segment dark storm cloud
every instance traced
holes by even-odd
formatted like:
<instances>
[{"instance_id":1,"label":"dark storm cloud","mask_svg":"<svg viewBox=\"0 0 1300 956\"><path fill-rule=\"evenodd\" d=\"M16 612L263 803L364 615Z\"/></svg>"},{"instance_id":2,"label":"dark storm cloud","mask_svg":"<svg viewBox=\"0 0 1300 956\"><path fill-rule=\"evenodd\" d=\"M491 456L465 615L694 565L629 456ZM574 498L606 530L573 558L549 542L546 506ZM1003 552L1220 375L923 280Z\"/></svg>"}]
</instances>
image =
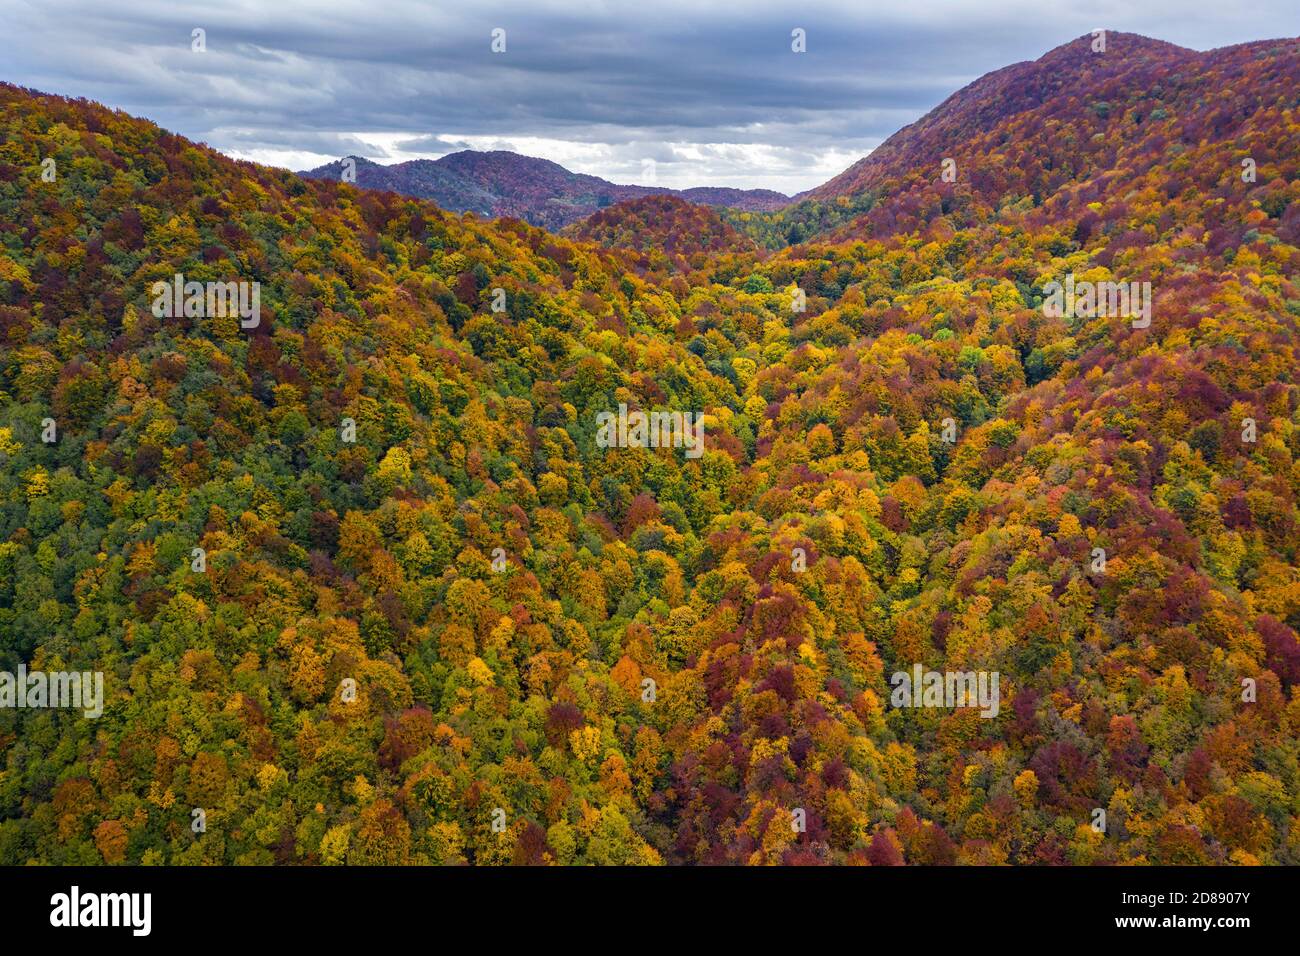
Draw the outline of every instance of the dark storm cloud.
<instances>
[{"instance_id":1,"label":"dark storm cloud","mask_svg":"<svg viewBox=\"0 0 1300 956\"><path fill-rule=\"evenodd\" d=\"M1064 0L982 3L923 0L902 4L648 2L644 3L516 2L491 4L282 0L201 4L156 0L9 1L0 38L3 79L44 90L98 99L230 152L262 158L353 153L383 160L388 150L354 134L392 134L402 150L436 155L487 138L550 148L558 162L580 156L583 144L603 145L589 160L631 171L639 158L672 168L687 143L699 183L757 184L768 165L795 184L803 168L811 186L833 157L844 165L985 72L1032 57L1097 27L1131 30L1199 48L1300 32L1292 0L1267 0L1236 11L1227 5L1154 0L1139 7L1103 4L1084 14ZM791 53L791 29L806 29L808 53ZM506 53L491 53L491 30L506 29ZM206 30L206 53L191 52L191 30Z\"/></svg>"}]
</instances>

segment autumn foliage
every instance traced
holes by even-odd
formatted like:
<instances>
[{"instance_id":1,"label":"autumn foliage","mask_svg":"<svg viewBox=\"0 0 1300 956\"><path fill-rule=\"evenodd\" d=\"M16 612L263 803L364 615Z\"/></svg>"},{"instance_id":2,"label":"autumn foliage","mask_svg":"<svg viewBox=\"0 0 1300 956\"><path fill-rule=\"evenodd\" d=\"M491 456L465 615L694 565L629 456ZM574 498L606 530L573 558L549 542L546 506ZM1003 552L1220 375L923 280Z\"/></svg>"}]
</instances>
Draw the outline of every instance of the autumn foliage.
<instances>
[{"instance_id":1,"label":"autumn foliage","mask_svg":"<svg viewBox=\"0 0 1300 956\"><path fill-rule=\"evenodd\" d=\"M430 203L239 162L100 105L0 87L0 666L103 671L106 711L95 721L63 710L0 712L0 863L453 864L861 863L870 864L1299 863L1300 395L1300 126L1294 41L1238 47L1185 64L1159 44L1072 75L1087 40L1059 49L1033 82L994 75L832 188L864 209L795 246L762 254L680 200L647 200L560 237L520 221L446 213ZM891 707L888 675L914 665L1001 672L1001 713ZM1065 273L1152 281L1155 321L1044 316L1042 285ZM596 446L596 414L619 406L704 412L706 453ZM155 318L148 288L178 271L201 281L260 281L263 320ZM663 213L711 225L680 248L636 240ZM939 184L939 157L954 155L957 186ZM41 441L43 419L58 422L58 441Z\"/></svg>"}]
</instances>

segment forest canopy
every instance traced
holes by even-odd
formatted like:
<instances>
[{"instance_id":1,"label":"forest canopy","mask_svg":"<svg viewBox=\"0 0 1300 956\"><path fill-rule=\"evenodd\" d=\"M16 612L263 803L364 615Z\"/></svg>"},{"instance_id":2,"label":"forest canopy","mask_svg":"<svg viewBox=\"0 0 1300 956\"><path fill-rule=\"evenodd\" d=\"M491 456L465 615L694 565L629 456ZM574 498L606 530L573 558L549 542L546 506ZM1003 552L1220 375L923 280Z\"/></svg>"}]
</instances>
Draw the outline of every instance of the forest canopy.
<instances>
[{"instance_id":1,"label":"forest canopy","mask_svg":"<svg viewBox=\"0 0 1300 956\"><path fill-rule=\"evenodd\" d=\"M1300 863L1300 582L1296 502L1300 489L1300 125L1295 50L1253 44L1152 89L1144 75L1090 78L1104 99L1081 128L1027 107L993 123L971 93L842 188L775 213L715 214L668 198L605 210L567 235L230 159L121 112L0 84L0 670L102 672L104 713L0 708L0 864ZM1150 281L1153 322L1044 313L1045 286L1068 274L1082 281ZM916 668L1000 674L998 710L892 705L890 676ZM620 408L699 413L704 449L600 447L597 418ZM155 314L154 282L257 283L260 317ZM964 119L990 130L964 152L923 145ZM695 243L635 242L661 215L697 232ZM953 154L957 181L940 182L938 157Z\"/></svg>"}]
</instances>

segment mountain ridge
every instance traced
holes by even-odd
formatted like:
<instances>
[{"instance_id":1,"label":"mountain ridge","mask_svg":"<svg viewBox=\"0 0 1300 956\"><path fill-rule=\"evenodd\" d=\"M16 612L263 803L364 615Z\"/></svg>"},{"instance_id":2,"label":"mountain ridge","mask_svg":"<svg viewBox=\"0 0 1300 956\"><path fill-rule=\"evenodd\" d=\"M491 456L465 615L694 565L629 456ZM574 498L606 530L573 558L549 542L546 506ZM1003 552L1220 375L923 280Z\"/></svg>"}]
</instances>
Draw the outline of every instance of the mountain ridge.
<instances>
[{"instance_id":1,"label":"mountain ridge","mask_svg":"<svg viewBox=\"0 0 1300 956\"><path fill-rule=\"evenodd\" d=\"M790 197L771 190L722 187L692 187L685 189L617 184L590 174L575 173L552 161L503 150L462 150L433 160L419 159L384 165L358 157L346 157L298 174L310 179L341 178L347 159L355 163L356 184L363 188L378 188L431 200L452 212L470 211L489 217L514 217L555 231L612 204L653 195L671 195L708 206L731 206L752 211L776 210L792 201Z\"/></svg>"},{"instance_id":2,"label":"mountain ridge","mask_svg":"<svg viewBox=\"0 0 1300 956\"><path fill-rule=\"evenodd\" d=\"M1175 151L1188 150L1214 161L1213 151L1236 139L1238 129L1250 134L1253 118L1281 118L1281 143L1255 136L1251 154L1259 164L1283 153L1296 134L1285 119L1300 103L1295 90L1295 64L1300 61L1300 40L1283 38L1197 51L1134 34L1109 31L1105 52L1094 52L1090 34L1060 45L1037 59L1009 65L969 83L836 176L774 213L742 214L724 211L723 218L768 248L813 241L844 241L933 225L942 232L965 223L994 221L1006 208L1028 204L1029 209L1071 221L1103 215L1087 208L1127 182L1143 180L1154 158L1181 164Z\"/></svg>"}]
</instances>

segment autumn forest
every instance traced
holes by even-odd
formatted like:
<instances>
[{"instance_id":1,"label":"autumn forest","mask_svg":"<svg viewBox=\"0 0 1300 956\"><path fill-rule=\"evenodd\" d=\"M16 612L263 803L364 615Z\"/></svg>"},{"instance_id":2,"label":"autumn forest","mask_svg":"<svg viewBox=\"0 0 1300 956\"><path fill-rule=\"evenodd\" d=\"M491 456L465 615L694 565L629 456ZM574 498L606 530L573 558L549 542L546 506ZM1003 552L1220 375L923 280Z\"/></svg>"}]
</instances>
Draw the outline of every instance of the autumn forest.
<instances>
[{"instance_id":1,"label":"autumn forest","mask_svg":"<svg viewBox=\"0 0 1300 956\"><path fill-rule=\"evenodd\" d=\"M102 674L102 708L0 706L0 865L1300 864L1300 43L1277 39L1202 52L1115 32L1100 53L1089 35L979 79L811 193L736 207L658 192L621 200L575 220L444 209L429 199L238 160L98 103L0 84L0 672ZM981 708L916 685L928 673L980 675ZM1074 291L1149 288L1149 321ZM1068 276L1072 309L1047 307Z\"/></svg>"}]
</instances>

